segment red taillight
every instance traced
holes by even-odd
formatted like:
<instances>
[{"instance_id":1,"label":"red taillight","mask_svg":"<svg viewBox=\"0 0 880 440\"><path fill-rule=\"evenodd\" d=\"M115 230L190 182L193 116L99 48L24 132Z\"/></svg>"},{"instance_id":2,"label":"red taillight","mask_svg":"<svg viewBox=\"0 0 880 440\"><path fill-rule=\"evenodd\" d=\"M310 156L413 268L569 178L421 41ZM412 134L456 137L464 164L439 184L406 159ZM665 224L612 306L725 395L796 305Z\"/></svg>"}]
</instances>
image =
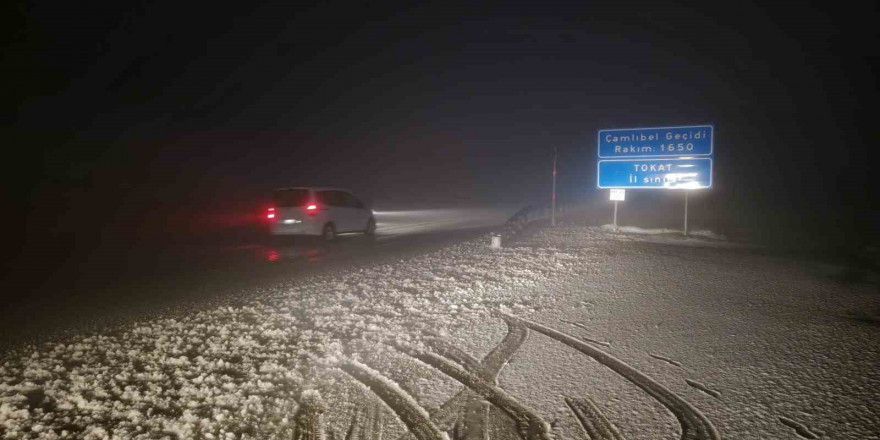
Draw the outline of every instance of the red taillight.
<instances>
[{"instance_id":1,"label":"red taillight","mask_svg":"<svg viewBox=\"0 0 880 440\"><path fill-rule=\"evenodd\" d=\"M267 219L274 219L275 217L275 208L268 208Z\"/></svg>"},{"instance_id":2,"label":"red taillight","mask_svg":"<svg viewBox=\"0 0 880 440\"><path fill-rule=\"evenodd\" d=\"M318 208L316 204L310 204L306 206L306 208L307 214L312 215L313 215L317 214Z\"/></svg>"}]
</instances>

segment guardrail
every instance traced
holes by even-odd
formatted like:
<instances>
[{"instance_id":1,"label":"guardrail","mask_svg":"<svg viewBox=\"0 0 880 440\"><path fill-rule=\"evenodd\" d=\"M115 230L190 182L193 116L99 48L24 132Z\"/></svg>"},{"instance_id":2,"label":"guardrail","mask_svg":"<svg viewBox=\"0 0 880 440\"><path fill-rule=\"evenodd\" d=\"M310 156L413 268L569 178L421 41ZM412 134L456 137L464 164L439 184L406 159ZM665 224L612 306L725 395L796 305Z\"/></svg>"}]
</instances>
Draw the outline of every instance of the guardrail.
<instances>
[{"instance_id":1,"label":"guardrail","mask_svg":"<svg viewBox=\"0 0 880 440\"><path fill-rule=\"evenodd\" d=\"M549 220L551 216L551 210L550 206L541 206L527 205L510 217L501 229L497 234L505 238L510 238L515 236L521 232L526 226L537 221ZM574 205L566 203L567 204L557 204L556 209L556 216L558 220L561 215L571 209Z\"/></svg>"},{"instance_id":2,"label":"guardrail","mask_svg":"<svg viewBox=\"0 0 880 440\"><path fill-rule=\"evenodd\" d=\"M517 235L527 225L535 221L549 219L551 210L547 207L537 207L532 205L528 205L518 211L507 220L500 232L500 236L507 238Z\"/></svg>"}]
</instances>

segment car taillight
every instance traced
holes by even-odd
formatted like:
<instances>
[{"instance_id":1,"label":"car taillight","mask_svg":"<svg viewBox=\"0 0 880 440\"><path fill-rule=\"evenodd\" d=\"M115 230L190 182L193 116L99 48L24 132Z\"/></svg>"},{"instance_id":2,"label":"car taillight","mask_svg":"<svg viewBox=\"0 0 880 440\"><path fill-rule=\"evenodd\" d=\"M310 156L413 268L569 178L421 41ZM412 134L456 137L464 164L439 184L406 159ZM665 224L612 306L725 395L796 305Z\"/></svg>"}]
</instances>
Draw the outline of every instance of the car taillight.
<instances>
[{"instance_id":1,"label":"car taillight","mask_svg":"<svg viewBox=\"0 0 880 440\"><path fill-rule=\"evenodd\" d=\"M274 219L275 217L275 208L268 208L267 219Z\"/></svg>"},{"instance_id":2,"label":"car taillight","mask_svg":"<svg viewBox=\"0 0 880 440\"><path fill-rule=\"evenodd\" d=\"M316 204L308 204L306 208L307 214L312 215L313 215L317 214L318 208Z\"/></svg>"}]
</instances>

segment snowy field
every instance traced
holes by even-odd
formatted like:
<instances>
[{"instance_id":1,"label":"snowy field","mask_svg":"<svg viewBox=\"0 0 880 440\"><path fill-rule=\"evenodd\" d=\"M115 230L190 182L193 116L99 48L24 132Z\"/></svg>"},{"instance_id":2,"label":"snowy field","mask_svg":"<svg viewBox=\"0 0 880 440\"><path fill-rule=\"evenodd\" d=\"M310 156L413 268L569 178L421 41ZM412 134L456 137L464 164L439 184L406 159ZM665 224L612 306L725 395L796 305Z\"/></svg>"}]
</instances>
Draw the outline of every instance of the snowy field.
<instances>
[{"instance_id":1,"label":"snowy field","mask_svg":"<svg viewBox=\"0 0 880 440\"><path fill-rule=\"evenodd\" d=\"M169 439L233 439L420 440L505 438L636 439L684 438L777 439L821 438L880 439L880 368L880 297L875 283L841 283L832 276L843 268L763 254L725 243L722 237L680 237L636 231L615 233L604 228L568 225L542 230L500 250L488 249L488 237L406 259L306 278L251 292L237 306L219 306L183 317L148 320L111 331L80 336L4 353L0 365L0 438Z\"/></svg>"}]
</instances>

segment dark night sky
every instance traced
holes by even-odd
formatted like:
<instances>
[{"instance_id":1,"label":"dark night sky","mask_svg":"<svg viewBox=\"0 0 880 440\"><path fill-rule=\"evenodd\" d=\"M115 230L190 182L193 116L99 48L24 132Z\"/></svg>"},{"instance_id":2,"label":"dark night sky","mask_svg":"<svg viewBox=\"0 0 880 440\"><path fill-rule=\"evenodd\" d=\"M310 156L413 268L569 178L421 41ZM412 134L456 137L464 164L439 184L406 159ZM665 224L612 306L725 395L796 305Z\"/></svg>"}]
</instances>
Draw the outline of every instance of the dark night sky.
<instances>
[{"instance_id":1,"label":"dark night sky","mask_svg":"<svg viewBox=\"0 0 880 440\"><path fill-rule=\"evenodd\" d=\"M508 2L491 6L442 3L418 6L382 3L324 3L310 8L293 1L253 6L247 2L190 4L177 1L123 2L31 2L18 5L18 14L5 14L11 33L3 51L3 93L12 108L3 118L5 153L16 158L3 183L28 237L75 234L79 244L101 237L115 226L137 224L140 230L162 230L164 218L221 206L240 210L270 187L298 182L349 186L382 206L402 202L436 205L532 201L547 194L552 147L559 147L562 199L600 197L595 188L595 135L598 128L714 123L716 127L716 185L704 203L732 213L762 212L785 222L849 225L863 234L866 216L874 209L867 163L878 129L867 117L877 102L878 11L875 2L853 2L833 9L828 5L771 6L741 2L684 4L655 2Z\"/></svg>"}]
</instances>

